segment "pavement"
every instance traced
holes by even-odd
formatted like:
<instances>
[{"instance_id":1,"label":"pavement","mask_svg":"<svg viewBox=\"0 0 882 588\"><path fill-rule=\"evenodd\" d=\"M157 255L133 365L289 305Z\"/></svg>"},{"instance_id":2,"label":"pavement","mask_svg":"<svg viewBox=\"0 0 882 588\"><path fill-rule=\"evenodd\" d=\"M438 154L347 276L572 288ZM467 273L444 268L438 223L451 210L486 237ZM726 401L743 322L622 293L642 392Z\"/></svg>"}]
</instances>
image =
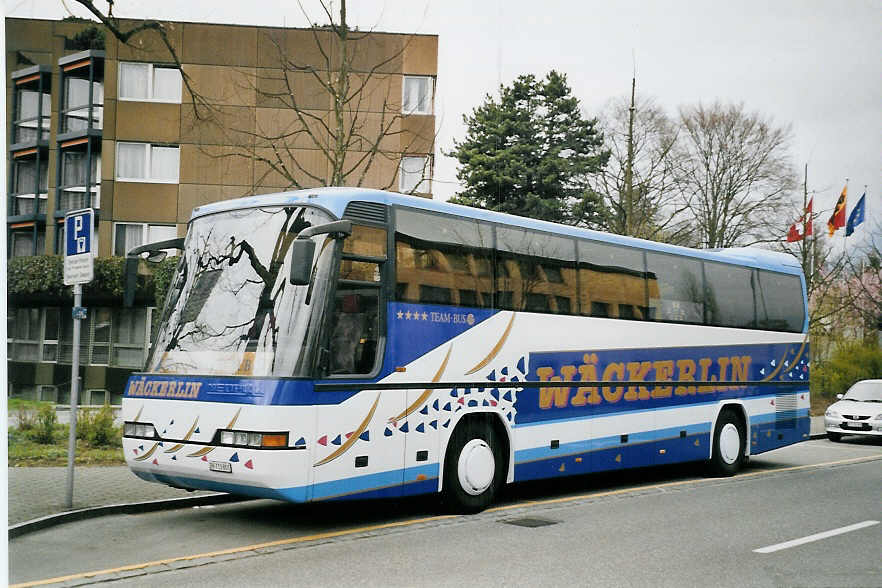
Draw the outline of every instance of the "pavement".
<instances>
[{"instance_id":1,"label":"pavement","mask_svg":"<svg viewBox=\"0 0 882 588\"><path fill-rule=\"evenodd\" d=\"M8 496L9 538L61 523L110 514L143 512L233 501L243 499L224 494L202 491L190 492L144 481L132 474L127 466L99 467L75 467L73 498L73 508L66 507L67 467L8 467ZM811 419L811 438L824 436L824 416L816 416Z\"/></svg>"}]
</instances>

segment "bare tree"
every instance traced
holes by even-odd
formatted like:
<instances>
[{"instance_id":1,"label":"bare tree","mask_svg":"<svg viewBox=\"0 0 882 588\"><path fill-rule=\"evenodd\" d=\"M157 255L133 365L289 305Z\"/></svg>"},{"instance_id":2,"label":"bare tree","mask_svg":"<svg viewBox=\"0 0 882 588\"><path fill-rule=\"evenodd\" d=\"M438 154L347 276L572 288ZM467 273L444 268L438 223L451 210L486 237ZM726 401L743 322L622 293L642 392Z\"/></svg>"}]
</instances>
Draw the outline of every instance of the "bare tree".
<instances>
[{"instance_id":1,"label":"bare tree","mask_svg":"<svg viewBox=\"0 0 882 588\"><path fill-rule=\"evenodd\" d=\"M601 117L601 125L610 158L605 168L591 179L591 189L603 198L605 211L604 228L613 233L675 243L687 243L691 227L680 215L684 208L677 192L676 172L679 167L678 128L652 98L636 96L636 80L632 79L630 102L623 98L612 100Z\"/></svg>"},{"instance_id":2,"label":"bare tree","mask_svg":"<svg viewBox=\"0 0 882 588\"><path fill-rule=\"evenodd\" d=\"M408 191L427 191L420 186L431 174L431 154L434 143L434 127L429 117L409 117L411 111L425 112L431 106L433 83L408 102L403 99L410 89L399 87L401 63L412 37L390 36L383 38L375 32L352 30L346 19L346 1L342 0L337 18L323 1L320 5L329 24L311 27L312 45L310 52L295 51L286 43L285 32L267 35L276 55L277 66L258 76L253 87L259 103L273 106L278 116L265 121L257 120L253 132L233 128L252 140L239 141L234 152L266 165L267 173L275 173L291 187L300 188L317 185L340 186L370 186L385 189L395 186L402 161L409 157L424 157L422 164L409 171L420 176ZM303 156L308 152L321 154L318 158ZM315 108L317 102L326 105L324 110Z\"/></svg>"},{"instance_id":3,"label":"bare tree","mask_svg":"<svg viewBox=\"0 0 882 588\"><path fill-rule=\"evenodd\" d=\"M796 181L788 150L791 133L790 126L778 127L758 113L747 112L742 104L726 105L717 102L708 107L701 105L680 107L681 137L684 156L677 174L678 188L693 219L701 246L712 248L775 242L780 239L780 227L787 222L785 216Z\"/></svg>"}]
</instances>

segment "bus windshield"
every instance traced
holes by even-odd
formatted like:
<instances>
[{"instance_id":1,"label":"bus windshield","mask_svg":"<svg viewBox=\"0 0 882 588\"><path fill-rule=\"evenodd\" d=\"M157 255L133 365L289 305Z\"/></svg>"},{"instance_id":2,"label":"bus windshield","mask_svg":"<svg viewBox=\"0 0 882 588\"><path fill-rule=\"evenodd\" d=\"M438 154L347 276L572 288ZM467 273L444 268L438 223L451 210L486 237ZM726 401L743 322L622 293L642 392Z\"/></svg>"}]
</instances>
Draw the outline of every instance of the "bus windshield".
<instances>
[{"instance_id":1,"label":"bus windshield","mask_svg":"<svg viewBox=\"0 0 882 588\"><path fill-rule=\"evenodd\" d=\"M190 224L183 253L171 283L147 370L154 373L266 376L293 376L308 372L312 355L309 341L320 321L333 253L333 240L324 235L314 237L317 245L313 266L313 280L309 286L293 286L288 281L291 243L302 229L332 221L326 213L311 207L288 206L237 210L197 218Z\"/></svg>"}]
</instances>

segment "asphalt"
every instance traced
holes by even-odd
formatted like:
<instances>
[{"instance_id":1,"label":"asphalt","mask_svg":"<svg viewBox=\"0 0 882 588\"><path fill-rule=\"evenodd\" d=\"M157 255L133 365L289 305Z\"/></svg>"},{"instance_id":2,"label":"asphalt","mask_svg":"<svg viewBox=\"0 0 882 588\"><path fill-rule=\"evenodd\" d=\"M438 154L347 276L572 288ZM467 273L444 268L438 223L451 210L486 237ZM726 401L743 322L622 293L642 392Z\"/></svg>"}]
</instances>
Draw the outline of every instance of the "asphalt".
<instances>
[{"instance_id":1,"label":"asphalt","mask_svg":"<svg viewBox=\"0 0 882 588\"><path fill-rule=\"evenodd\" d=\"M241 500L242 498L214 492L190 492L138 479L126 466L102 467L83 467L75 467L74 479L73 508L66 507L67 467L8 467L8 521L10 538L63 523L110 514L146 512ZM816 438L824 435L824 418L816 415L811 422L811 437Z\"/></svg>"}]
</instances>

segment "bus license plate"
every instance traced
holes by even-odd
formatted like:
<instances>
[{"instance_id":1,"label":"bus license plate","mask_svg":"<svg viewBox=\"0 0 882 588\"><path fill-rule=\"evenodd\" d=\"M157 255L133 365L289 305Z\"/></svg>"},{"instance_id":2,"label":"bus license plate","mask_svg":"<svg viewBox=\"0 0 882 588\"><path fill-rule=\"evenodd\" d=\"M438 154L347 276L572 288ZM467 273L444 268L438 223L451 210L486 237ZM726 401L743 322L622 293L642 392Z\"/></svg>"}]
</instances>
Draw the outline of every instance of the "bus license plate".
<instances>
[{"instance_id":1,"label":"bus license plate","mask_svg":"<svg viewBox=\"0 0 882 588\"><path fill-rule=\"evenodd\" d=\"M209 467L210 471L228 473L232 473L232 467L231 463L227 462L213 461L209 461Z\"/></svg>"}]
</instances>

